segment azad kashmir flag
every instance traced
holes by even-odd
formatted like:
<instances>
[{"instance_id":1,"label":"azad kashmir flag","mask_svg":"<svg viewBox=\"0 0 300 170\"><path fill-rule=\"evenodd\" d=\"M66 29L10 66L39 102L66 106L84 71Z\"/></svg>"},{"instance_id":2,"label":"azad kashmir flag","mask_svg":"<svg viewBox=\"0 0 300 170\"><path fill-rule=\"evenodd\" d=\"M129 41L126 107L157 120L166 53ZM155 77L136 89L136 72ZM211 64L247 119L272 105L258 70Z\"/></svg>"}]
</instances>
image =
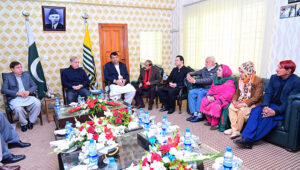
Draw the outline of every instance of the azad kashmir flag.
<instances>
[{"instance_id":1,"label":"azad kashmir flag","mask_svg":"<svg viewBox=\"0 0 300 170\"><path fill-rule=\"evenodd\" d=\"M39 99L42 99L44 96L44 92L47 92L46 80L45 79L43 70L39 57L35 42L34 40L32 31L30 27L29 22L27 19L25 22L27 31L28 43L29 47L28 52L28 69L33 80L36 84L38 87L38 95Z\"/></svg>"},{"instance_id":2,"label":"azad kashmir flag","mask_svg":"<svg viewBox=\"0 0 300 170\"><path fill-rule=\"evenodd\" d=\"M92 50L92 46L90 38L88 29L88 25L86 25L86 29L84 37L83 50L83 67L86 72L88 77L90 81L90 85L94 86L92 87L97 87L96 74L96 70L93 53Z\"/></svg>"}]
</instances>

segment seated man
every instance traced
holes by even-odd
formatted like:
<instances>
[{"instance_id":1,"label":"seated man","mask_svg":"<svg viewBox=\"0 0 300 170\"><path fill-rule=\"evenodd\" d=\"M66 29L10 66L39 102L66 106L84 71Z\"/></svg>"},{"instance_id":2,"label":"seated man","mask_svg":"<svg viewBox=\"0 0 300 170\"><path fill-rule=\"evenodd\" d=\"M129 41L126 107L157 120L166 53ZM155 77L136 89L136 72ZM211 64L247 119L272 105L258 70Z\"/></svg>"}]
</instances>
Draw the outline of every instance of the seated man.
<instances>
[{"instance_id":1,"label":"seated man","mask_svg":"<svg viewBox=\"0 0 300 170\"><path fill-rule=\"evenodd\" d=\"M169 87L163 87L158 89L158 94L161 102L163 103L164 107L165 108L160 109L161 112L168 111L168 114L172 114L175 110L175 107L176 97L179 93L180 89L181 88L179 87L184 85L184 79L189 71L191 71L186 67L184 65L184 59L182 56L178 55L177 57L176 55L175 63L176 67L172 70L170 75L167 80L168 86Z\"/></svg>"},{"instance_id":2,"label":"seated man","mask_svg":"<svg viewBox=\"0 0 300 170\"><path fill-rule=\"evenodd\" d=\"M152 110L152 107L154 103L154 99L156 91L155 90L156 86L160 81L161 79L160 72L159 68L155 67L152 67L152 61L150 60L146 60L144 69L141 69L139 78L138 79L139 84L136 88L137 91L135 97L136 103L134 104L138 107L136 108L143 108L145 107L144 103L142 99L142 91L147 90L149 95L149 101L148 110Z\"/></svg>"},{"instance_id":3,"label":"seated man","mask_svg":"<svg viewBox=\"0 0 300 170\"><path fill-rule=\"evenodd\" d=\"M17 147L22 148L31 146L31 144L29 143L23 143L19 138L16 132L6 118L2 112L0 112L0 127L1 147L1 151L2 157L1 155L0 159L2 158L1 162L4 164L12 163L17 162L21 160L25 159L25 155L14 155L9 152L8 149L15 148ZM8 148L6 144L6 142L8 144Z\"/></svg>"},{"instance_id":4,"label":"seated man","mask_svg":"<svg viewBox=\"0 0 300 170\"><path fill-rule=\"evenodd\" d=\"M110 82L111 83L110 88L110 98L112 98L116 97L117 99L121 98L121 94L125 94L125 100L124 100L126 103L131 104L136 92L135 88L131 85L129 79L129 75L125 64L121 62L119 62L119 57L117 53L118 52L112 52L110 55L111 60L112 61L105 64L104 74L105 80Z\"/></svg>"},{"instance_id":5,"label":"seated man","mask_svg":"<svg viewBox=\"0 0 300 170\"><path fill-rule=\"evenodd\" d=\"M241 147L251 149L254 143L258 141L268 134L278 123L279 121L284 119L284 117L288 101L288 97L291 95L300 94L300 79L297 75L293 74L296 68L296 64L291 60L285 60L280 62L276 70L277 74L271 76L269 83L264 95L262 104L255 107L251 110L250 116L246 125L242 133L242 138L232 141L236 144Z\"/></svg>"},{"instance_id":6,"label":"seated man","mask_svg":"<svg viewBox=\"0 0 300 170\"><path fill-rule=\"evenodd\" d=\"M81 68L79 68L79 59L76 57L71 57L70 62L70 67L66 69L62 72L62 85L67 88L67 92L66 92L68 103L69 104L73 102L76 102L77 100L78 95L85 98L86 100L89 95L90 95L90 91L88 90L88 86L90 82L85 71Z\"/></svg>"},{"instance_id":7,"label":"seated man","mask_svg":"<svg viewBox=\"0 0 300 170\"><path fill-rule=\"evenodd\" d=\"M22 69L22 65L16 61L10 62L10 68L12 72L8 74L4 80L3 85L1 90L3 94L6 94L9 106L14 112L14 118L18 118L21 125L21 129L24 133L27 129L33 129L33 123L35 123L39 114L41 110L41 105L40 100L33 96L30 96L37 90L37 86L32 79L28 72L23 73ZM26 112L25 108L30 112L29 121L26 120L26 116L27 112Z\"/></svg>"},{"instance_id":8,"label":"seated man","mask_svg":"<svg viewBox=\"0 0 300 170\"><path fill-rule=\"evenodd\" d=\"M211 86L213 81L216 76L218 68L218 64L215 63L215 58L211 56L212 57L207 57L205 61L205 67L202 69L196 72L187 74L186 78L189 83L196 84L196 85L202 87L200 88L196 88L189 91L188 96L188 105L190 112L190 113L194 115L188 118L187 117L187 121L196 122L198 122L204 119L203 115L200 112L200 107L202 98L205 96ZM194 78L191 76L199 76L199 78Z\"/></svg>"}]
</instances>

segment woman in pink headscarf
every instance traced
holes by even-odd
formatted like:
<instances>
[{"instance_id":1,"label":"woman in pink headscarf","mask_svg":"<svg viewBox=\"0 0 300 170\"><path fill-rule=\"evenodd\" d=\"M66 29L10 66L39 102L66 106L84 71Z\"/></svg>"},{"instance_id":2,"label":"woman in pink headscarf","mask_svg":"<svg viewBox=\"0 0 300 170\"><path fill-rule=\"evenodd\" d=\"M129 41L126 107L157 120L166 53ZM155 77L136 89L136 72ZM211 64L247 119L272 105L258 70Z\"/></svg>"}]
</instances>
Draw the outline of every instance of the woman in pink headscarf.
<instances>
[{"instance_id":1,"label":"woman in pink headscarf","mask_svg":"<svg viewBox=\"0 0 300 170\"><path fill-rule=\"evenodd\" d=\"M232 77L232 72L229 66L223 64L221 65L220 65L217 71L217 75L214 80L212 85L205 97L201 100L200 111L201 112L205 115L208 121L204 125L211 126L210 130L214 130L218 129L218 126L223 107L224 108L231 102L236 88L236 80Z\"/></svg>"}]
</instances>

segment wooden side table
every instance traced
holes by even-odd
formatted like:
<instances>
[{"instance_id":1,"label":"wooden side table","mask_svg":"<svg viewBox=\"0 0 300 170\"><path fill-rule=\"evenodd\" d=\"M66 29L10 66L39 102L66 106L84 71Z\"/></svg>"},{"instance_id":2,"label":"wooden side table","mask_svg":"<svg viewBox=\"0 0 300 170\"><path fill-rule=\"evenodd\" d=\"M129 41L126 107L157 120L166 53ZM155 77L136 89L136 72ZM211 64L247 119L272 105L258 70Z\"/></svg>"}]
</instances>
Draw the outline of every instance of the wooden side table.
<instances>
[{"instance_id":1,"label":"wooden side table","mask_svg":"<svg viewBox=\"0 0 300 170\"><path fill-rule=\"evenodd\" d=\"M47 117L48 123L51 121L51 118L49 114L49 109L48 105L53 103L54 105L55 99L56 98L44 98L45 104L45 112ZM61 97L59 97L59 100L61 100Z\"/></svg>"}]
</instances>

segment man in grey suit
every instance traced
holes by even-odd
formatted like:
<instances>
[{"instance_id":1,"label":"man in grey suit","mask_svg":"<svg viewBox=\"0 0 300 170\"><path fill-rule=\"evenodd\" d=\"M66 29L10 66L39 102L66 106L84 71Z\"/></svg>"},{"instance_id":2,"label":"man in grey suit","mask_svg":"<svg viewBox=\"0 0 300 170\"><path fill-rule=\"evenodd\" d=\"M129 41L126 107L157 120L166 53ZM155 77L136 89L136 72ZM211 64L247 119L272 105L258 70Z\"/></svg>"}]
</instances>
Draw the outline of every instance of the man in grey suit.
<instances>
[{"instance_id":1,"label":"man in grey suit","mask_svg":"<svg viewBox=\"0 0 300 170\"><path fill-rule=\"evenodd\" d=\"M7 99L10 107L14 112L14 118L18 118L21 125L21 129L24 133L27 129L32 129L33 125L36 121L41 109L41 103L36 97L29 95L34 93L37 89L37 85L33 81L29 73L22 71L22 66L18 61L14 61L10 64L10 68L13 72L8 74L4 78L2 89L1 88L2 93L7 95ZM26 113L27 115L26 108L30 112L29 117L29 121L26 120Z\"/></svg>"},{"instance_id":2,"label":"man in grey suit","mask_svg":"<svg viewBox=\"0 0 300 170\"><path fill-rule=\"evenodd\" d=\"M17 147L22 148L31 146L31 144L29 143L25 143L20 140L18 135L14 129L8 121L2 112L0 112L0 133L1 153L0 158L2 163L4 164L17 162L21 160L25 159L25 155L14 155L9 152L8 149ZM7 142L7 146L6 144Z\"/></svg>"}]
</instances>

